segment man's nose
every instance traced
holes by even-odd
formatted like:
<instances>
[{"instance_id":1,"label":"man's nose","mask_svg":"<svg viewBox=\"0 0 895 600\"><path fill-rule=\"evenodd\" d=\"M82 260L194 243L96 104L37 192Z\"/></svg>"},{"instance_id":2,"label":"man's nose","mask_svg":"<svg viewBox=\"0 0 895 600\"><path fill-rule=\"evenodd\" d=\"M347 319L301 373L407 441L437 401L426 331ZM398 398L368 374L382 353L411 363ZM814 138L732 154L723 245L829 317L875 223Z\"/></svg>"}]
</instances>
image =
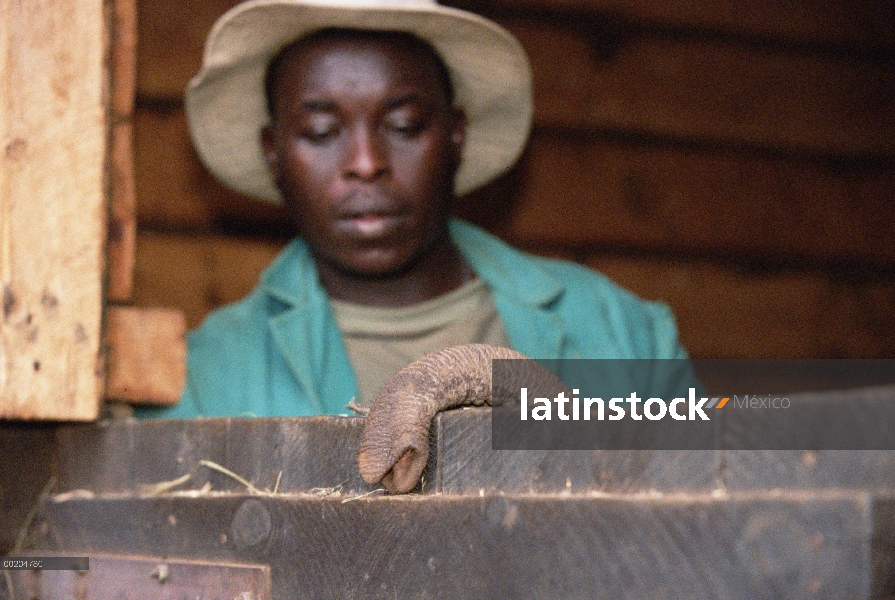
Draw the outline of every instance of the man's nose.
<instances>
[{"instance_id":1,"label":"man's nose","mask_svg":"<svg viewBox=\"0 0 895 600\"><path fill-rule=\"evenodd\" d=\"M375 132L365 127L358 127L352 134L346 151L344 171L347 177L373 181L388 171L388 159L383 142Z\"/></svg>"}]
</instances>

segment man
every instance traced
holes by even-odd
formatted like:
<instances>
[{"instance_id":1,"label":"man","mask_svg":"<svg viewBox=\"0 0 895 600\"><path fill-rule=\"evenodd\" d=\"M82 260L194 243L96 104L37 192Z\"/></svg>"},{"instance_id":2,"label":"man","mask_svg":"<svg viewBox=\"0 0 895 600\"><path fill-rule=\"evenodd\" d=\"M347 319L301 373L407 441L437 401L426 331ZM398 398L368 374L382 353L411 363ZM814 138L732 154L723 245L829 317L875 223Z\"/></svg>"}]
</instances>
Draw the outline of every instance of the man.
<instances>
[{"instance_id":1,"label":"man","mask_svg":"<svg viewBox=\"0 0 895 600\"><path fill-rule=\"evenodd\" d=\"M343 413L350 399L367 405L389 376L426 352L459 343L480 342L507 346L534 358L685 358L670 312L662 305L640 301L596 273L576 265L526 256L471 225L449 219L453 198L497 177L515 162L527 138L532 114L529 66L519 43L498 26L475 15L422 0L331 0L323 4L299 0L250 0L221 17L207 40L203 69L187 89L186 104L193 139L205 163L226 184L265 201L285 202L298 236L264 274L258 287L244 301L215 312L189 337L188 380L181 403L175 408L143 411L143 416L294 416Z\"/></svg>"}]
</instances>

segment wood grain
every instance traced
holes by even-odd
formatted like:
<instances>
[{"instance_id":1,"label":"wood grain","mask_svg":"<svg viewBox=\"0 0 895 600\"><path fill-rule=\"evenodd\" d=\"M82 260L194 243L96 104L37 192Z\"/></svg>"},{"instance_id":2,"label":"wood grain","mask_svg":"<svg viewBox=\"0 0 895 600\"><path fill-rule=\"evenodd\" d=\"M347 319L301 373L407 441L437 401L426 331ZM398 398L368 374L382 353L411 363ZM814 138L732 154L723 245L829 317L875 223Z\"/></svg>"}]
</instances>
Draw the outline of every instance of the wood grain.
<instances>
[{"instance_id":1,"label":"wood grain","mask_svg":"<svg viewBox=\"0 0 895 600\"><path fill-rule=\"evenodd\" d=\"M770 48L744 40L728 40L708 35L683 35L651 30L621 31L579 18L526 19L510 15L499 19L521 41L531 59L535 80L536 124L577 128L630 130L818 152L843 153L892 153L895 149L895 72L889 61L834 56L807 48ZM183 11L178 4L148 3L141 7L141 36L138 95L154 99L180 99L188 81L199 69L204 39L217 15L233 4L227 0L197 4L197 11ZM773 23L782 28L808 13L830 17L806 1L773 10L767 1L757 11L759 20ZM894 11L877 2L856 16L852 29L880 27L893 33L884 17ZM735 20L746 12L729 6L724 15L712 20L735 29ZM726 11L711 0L673 4L685 12L699 4L711 4L716 13ZM657 10L657 2L650 2L646 11ZM846 3L838 3L839 12L845 12ZM181 52L168 51L174 42Z\"/></svg>"},{"instance_id":2,"label":"wood grain","mask_svg":"<svg viewBox=\"0 0 895 600\"><path fill-rule=\"evenodd\" d=\"M205 38L216 20L230 8L238 4L240 0L214 0L190 2L188 11L184 9L184 3L173 0L143 0L138 3L139 44L138 49L138 95L156 98L181 98L188 80L199 71ZM178 52L172 52L171 48L176 48Z\"/></svg>"},{"instance_id":3,"label":"wood grain","mask_svg":"<svg viewBox=\"0 0 895 600\"><path fill-rule=\"evenodd\" d=\"M131 297L136 229L136 197L134 177L132 120L136 83L136 0L115 0L111 17L112 46L111 51L111 143L109 171L111 193L107 248L108 273L106 287L106 299L112 301L126 301Z\"/></svg>"},{"instance_id":4,"label":"wood grain","mask_svg":"<svg viewBox=\"0 0 895 600\"><path fill-rule=\"evenodd\" d=\"M615 257L595 256L586 262L624 287L647 299L661 300L670 305L676 316L682 342L694 358L893 358L895 354L895 282L883 280L850 281L818 274L793 272L757 274L740 273L711 264Z\"/></svg>"},{"instance_id":5,"label":"wood grain","mask_svg":"<svg viewBox=\"0 0 895 600\"><path fill-rule=\"evenodd\" d=\"M45 526L34 547L56 551L99 548L111 554L167 555L176 543L179 559L239 560L270 565L272 597L277 598L555 598L626 598L717 600L770 600L788 592L793 597L850 598L858 600L887 597L893 586L883 578L893 567L882 540L891 539L891 501L859 491L728 494L721 491L718 496L683 494L603 495L523 495L374 497L351 500L308 495L261 497L242 494L141 497L56 498L41 505ZM252 511L265 526L248 540L237 533L237 515Z\"/></svg>"},{"instance_id":6,"label":"wood grain","mask_svg":"<svg viewBox=\"0 0 895 600\"><path fill-rule=\"evenodd\" d=\"M111 196L106 252L108 264L108 271L105 296L108 301L128 301L132 295L134 261L137 223L133 155L132 124L129 120L112 125L110 166Z\"/></svg>"},{"instance_id":7,"label":"wood grain","mask_svg":"<svg viewBox=\"0 0 895 600\"><path fill-rule=\"evenodd\" d=\"M547 243L585 247L623 247L669 251L748 255L776 260L789 258L808 261L843 260L895 263L895 221L890 199L895 197L895 169L836 168L814 163L741 154L694 151L611 142L599 139L573 140L540 135L533 139L521 168L523 177L512 198L505 198L504 221L493 225L496 232L522 244Z\"/></svg>"},{"instance_id":8,"label":"wood grain","mask_svg":"<svg viewBox=\"0 0 895 600\"><path fill-rule=\"evenodd\" d=\"M889 65L840 60L809 54L766 51L704 41L671 39L644 36L622 41L602 58L596 52L593 38L583 34L574 23L562 24L516 20L505 22L529 52L534 76L535 122L540 125L580 128L645 131L673 137L694 138L832 153L891 153L895 148L895 70Z\"/></svg>"},{"instance_id":9,"label":"wood grain","mask_svg":"<svg viewBox=\"0 0 895 600\"><path fill-rule=\"evenodd\" d=\"M102 384L99 359L104 227L106 215L104 180L107 128L105 98L105 18L101 2L50 0L37 4L3 0L0 4L0 150L0 268L4 297L0 367L1 418L87 420L97 417Z\"/></svg>"},{"instance_id":10,"label":"wood grain","mask_svg":"<svg viewBox=\"0 0 895 600\"><path fill-rule=\"evenodd\" d=\"M138 219L141 224L158 227L195 228L210 229L231 221L237 221L273 235L282 234L286 221L286 214L282 207L253 200L226 188L213 178L201 163L190 141L183 111L179 109L168 111L149 110L139 108L135 115L135 143L134 154L138 200Z\"/></svg>"},{"instance_id":11,"label":"wood grain","mask_svg":"<svg viewBox=\"0 0 895 600\"><path fill-rule=\"evenodd\" d=\"M186 322L182 313L175 309L154 309L116 306L107 308L105 340L108 350L107 374L105 396L109 399L137 404L172 405L179 401L186 375Z\"/></svg>"},{"instance_id":12,"label":"wood grain","mask_svg":"<svg viewBox=\"0 0 895 600\"><path fill-rule=\"evenodd\" d=\"M710 32L727 32L741 36L808 42L812 44L823 43L846 48L866 49L889 48L895 47L895 6L886 0L872 0L855 4L846 0L828 0L821 2L802 0L779 2L772 0L758 0L743 4L720 0L642 0L635 2L624 0L448 0L445 4L488 14L532 9L587 14L617 20L627 20L659 26L685 28Z\"/></svg>"},{"instance_id":13,"label":"wood grain","mask_svg":"<svg viewBox=\"0 0 895 600\"><path fill-rule=\"evenodd\" d=\"M504 23L510 20L516 12L533 9L548 14L552 11L578 22L589 16L597 22L606 21L610 31L621 22L648 27L688 31L696 36L723 37L725 33L735 41L748 39L804 42L809 50L821 43L848 50L891 50L895 45L895 7L887 0L873 0L857 4L843 0L830 0L820 3L810 0L800 0L784 3L767 0L742 5L721 0L680 0L673 2L650 0L634 3L622 0L450 0L444 4L481 12ZM193 3L189 11L183 11L183 4L170 0L139 3L139 87L143 95L150 97L176 97L181 95L188 81L199 69L205 37L218 17L236 4L239 0L213 0ZM176 55L168 50L172 47L180 49Z\"/></svg>"},{"instance_id":14,"label":"wood grain","mask_svg":"<svg viewBox=\"0 0 895 600\"><path fill-rule=\"evenodd\" d=\"M217 235L211 236L184 235L143 232L138 236L134 299L140 306L172 306L184 311L189 328L197 326L209 311L224 304L237 301L249 293L256 284L260 274L282 248L282 243L239 239Z\"/></svg>"},{"instance_id":15,"label":"wood grain","mask_svg":"<svg viewBox=\"0 0 895 600\"><path fill-rule=\"evenodd\" d=\"M491 409L448 410L437 415L432 427L432 455L424 495L478 496L480 488L488 494L643 494L647 492L709 494L722 482L725 489L738 491L859 489L888 494L895 490L895 452L888 450L859 451L745 450L551 450L493 451ZM152 484L191 476L178 489L200 489L205 486L235 494L247 492L245 485L200 463L210 460L235 472L258 489L271 491L279 478L280 494L310 494L315 489L338 488L341 496L367 493L376 487L365 484L357 471L356 459L363 429L362 418L317 417L272 419L223 418L195 420L125 420L99 425L65 425L56 432L58 460L58 492L86 489L98 494L137 494ZM880 424L890 420L884 404L893 400L893 387L815 394L819 403L840 402L865 410L870 406L854 396L875 395L873 410Z\"/></svg>"}]
</instances>

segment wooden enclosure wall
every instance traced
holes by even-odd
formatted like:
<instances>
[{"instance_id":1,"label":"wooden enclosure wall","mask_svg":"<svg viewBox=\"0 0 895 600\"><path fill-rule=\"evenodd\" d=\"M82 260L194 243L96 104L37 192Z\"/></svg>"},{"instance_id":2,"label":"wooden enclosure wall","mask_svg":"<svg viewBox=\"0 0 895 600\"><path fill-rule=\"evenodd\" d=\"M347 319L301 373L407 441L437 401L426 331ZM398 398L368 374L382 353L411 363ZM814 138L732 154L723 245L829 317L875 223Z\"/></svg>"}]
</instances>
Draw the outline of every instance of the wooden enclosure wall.
<instances>
[{"instance_id":1,"label":"wooden enclosure wall","mask_svg":"<svg viewBox=\"0 0 895 600\"><path fill-rule=\"evenodd\" d=\"M895 357L895 16L895 3L879 0L856 3L847 0L737 3L714 0L454 0L453 4L482 13L508 27L529 51L535 74L536 123L531 143L520 164L504 178L461 202L457 212L519 246L538 253L575 260L599 270L644 297L667 301L676 312L684 344L697 357ZM199 66L203 41L214 20L235 2L228 0L181 2L139 1L138 79L135 144L139 228L134 297L140 305L180 305L194 327L211 308L243 296L289 236L283 213L225 190L204 171L191 149L182 109L182 91Z\"/></svg>"}]
</instances>

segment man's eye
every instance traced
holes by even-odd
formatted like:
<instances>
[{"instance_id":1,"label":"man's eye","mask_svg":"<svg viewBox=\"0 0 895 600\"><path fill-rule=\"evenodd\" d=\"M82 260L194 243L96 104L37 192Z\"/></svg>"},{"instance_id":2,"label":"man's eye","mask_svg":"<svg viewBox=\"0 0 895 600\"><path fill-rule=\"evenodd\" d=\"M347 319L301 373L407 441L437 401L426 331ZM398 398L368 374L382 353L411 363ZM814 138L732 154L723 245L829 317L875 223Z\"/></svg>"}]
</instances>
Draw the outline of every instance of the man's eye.
<instances>
[{"instance_id":1,"label":"man's eye","mask_svg":"<svg viewBox=\"0 0 895 600\"><path fill-rule=\"evenodd\" d=\"M339 129L333 124L319 124L317 125L311 125L305 128L301 132L301 137L302 137L312 143L322 143L335 136Z\"/></svg>"},{"instance_id":2,"label":"man's eye","mask_svg":"<svg viewBox=\"0 0 895 600\"><path fill-rule=\"evenodd\" d=\"M426 124L420 119L402 118L396 118L388 121L387 126L391 130L405 136L412 137L420 133Z\"/></svg>"}]
</instances>

